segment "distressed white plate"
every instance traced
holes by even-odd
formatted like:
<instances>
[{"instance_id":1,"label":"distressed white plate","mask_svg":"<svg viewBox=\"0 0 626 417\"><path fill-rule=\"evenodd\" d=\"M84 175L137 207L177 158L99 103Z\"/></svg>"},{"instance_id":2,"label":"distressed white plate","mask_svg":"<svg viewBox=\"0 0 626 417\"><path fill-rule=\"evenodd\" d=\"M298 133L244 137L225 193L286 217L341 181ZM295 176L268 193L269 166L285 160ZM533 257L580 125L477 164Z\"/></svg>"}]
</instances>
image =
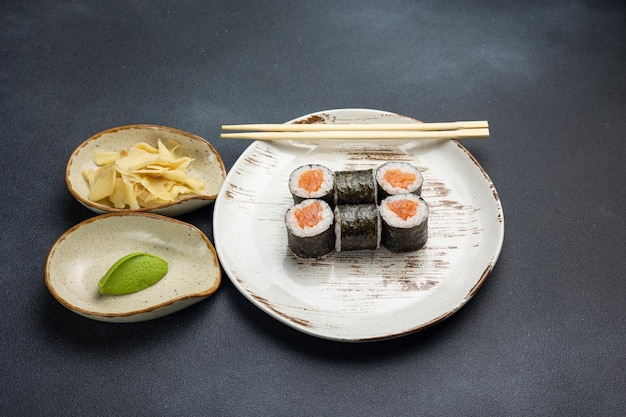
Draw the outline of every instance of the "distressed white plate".
<instances>
[{"instance_id":1,"label":"distressed white plate","mask_svg":"<svg viewBox=\"0 0 626 417\"><path fill-rule=\"evenodd\" d=\"M150 320L178 311L205 299L217 290L221 281L221 271L214 248L209 239L195 226L164 216L147 213L114 213L93 217L71 228L58 239L50 250L45 267L45 281L51 293L61 304L78 314L98 321L117 322L134 322ZM147 252L160 257L168 262L168 272L159 282L143 290L125 295L99 295L98 281L116 261L133 252Z\"/></svg>"},{"instance_id":2,"label":"distressed white plate","mask_svg":"<svg viewBox=\"0 0 626 417\"><path fill-rule=\"evenodd\" d=\"M79 202L92 211L99 214L110 212L149 212L171 216L181 215L207 205L213 203L226 175L224 164L219 154L209 142L199 136L173 128L155 125L138 124L112 128L96 134L86 140L74 150L68 161L66 169L66 183L69 191ZM187 154L193 160L189 167L189 175L199 179L205 186L203 193L183 195L175 201L161 204L150 208L130 209L119 209L104 201L94 202L88 199L89 186L83 175L83 171L88 168L96 168L93 158L94 150L98 148L109 151L120 151L128 149L133 145L140 142L145 142L153 146L157 145L157 138L165 141L172 139L180 143Z\"/></svg>"},{"instance_id":3,"label":"distressed white plate","mask_svg":"<svg viewBox=\"0 0 626 417\"><path fill-rule=\"evenodd\" d=\"M262 310L284 323L307 334L338 341L372 341L409 334L439 322L459 310L479 289L490 273L499 255L503 241L504 223L502 208L496 189L487 174L463 146L452 140L423 140L419 141L325 141L304 143L254 141L231 169L217 198L214 210L214 237L217 251L224 270L239 291ZM292 170L303 164L320 163L334 170L360 169L374 167L391 160L407 161L419 167L424 177L422 196L430 206L429 237L424 248L413 253L395 254L385 249L335 253L321 260L306 260L295 257L288 248L283 215L292 202L287 183ZM291 121L302 123L417 123L417 120L387 112L364 109L340 109L316 113Z\"/></svg>"}]
</instances>

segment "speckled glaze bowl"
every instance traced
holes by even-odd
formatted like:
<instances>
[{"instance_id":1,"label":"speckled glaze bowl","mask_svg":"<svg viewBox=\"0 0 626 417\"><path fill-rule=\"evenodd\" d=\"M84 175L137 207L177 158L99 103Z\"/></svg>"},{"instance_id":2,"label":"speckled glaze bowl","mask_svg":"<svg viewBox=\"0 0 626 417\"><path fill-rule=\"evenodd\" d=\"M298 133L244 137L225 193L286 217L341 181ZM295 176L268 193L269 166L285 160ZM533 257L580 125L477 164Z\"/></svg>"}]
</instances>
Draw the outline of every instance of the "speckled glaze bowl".
<instances>
[{"instance_id":1,"label":"speckled glaze bowl","mask_svg":"<svg viewBox=\"0 0 626 417\"><path fill-rule=\"evenodd\" d=\"M207 205L214 202L226 175L225 166L220 156L210 143L199 136L169 127L153 125L138 124L112 128L93 135L76 148L70 157L66 169L66 184L71 194L82 204L91 210L99 214L110 212L151 212L171 216L181 215ZM119 209L101 202L94 202L88 199L89 187L83 175L84 169L97 167L93 161L94 150L98 148L111 151L120 151L126 149L139 142L145 142L155 146L159 138L164 141L171 139L178 141L193 160L189 168L189 175L198 178L205 186L204 194L193 194L183 196L174 202L148 208L132 209Z\"/></svg>"},{"instance_id":2,"label":"speckled glaze bowl","mask_svg":"<svg viewBox=\"0 0 626 417\"><path fill-rule=\"evenodd\" d=\"M45 282L50 292L61 304L78 314L94 320L112 322L139 322L157 318L183 309L207 298L217 290L221 282L221 271L215 249L204 233L194 226L172 218L150 213L111 213L93 217L76 225L63 234L53 245L48 255L45 267ZM101 295L97 284L99 280L116 261L124 256L136 252L147 252L166 260L170 266L167 274L155 284L138 292L122 295Z\"/></svg>"}]
</instances>

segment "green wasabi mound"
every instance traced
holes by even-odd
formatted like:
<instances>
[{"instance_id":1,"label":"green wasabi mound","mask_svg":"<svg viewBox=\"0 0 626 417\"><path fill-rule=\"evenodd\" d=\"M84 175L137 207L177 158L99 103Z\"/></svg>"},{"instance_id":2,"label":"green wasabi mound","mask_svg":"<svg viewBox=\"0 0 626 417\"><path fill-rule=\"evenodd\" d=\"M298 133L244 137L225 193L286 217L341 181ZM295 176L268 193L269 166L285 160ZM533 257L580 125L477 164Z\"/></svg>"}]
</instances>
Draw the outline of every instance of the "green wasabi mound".
<instances>
[{"instance_id":1,"label":"green wasabi mound","mask_svg":"<svg viewBox=\"0 0 626 417\"><path fill-rule=\"evenodd\" d=\"M132 293L140 291L153 285L159 281L168 272L168 263L164 260L154 255L146 253L133 253L123 257L116 262L99 281L100 294L115 295L119 295Z\"/></svg>"}]
</instances>

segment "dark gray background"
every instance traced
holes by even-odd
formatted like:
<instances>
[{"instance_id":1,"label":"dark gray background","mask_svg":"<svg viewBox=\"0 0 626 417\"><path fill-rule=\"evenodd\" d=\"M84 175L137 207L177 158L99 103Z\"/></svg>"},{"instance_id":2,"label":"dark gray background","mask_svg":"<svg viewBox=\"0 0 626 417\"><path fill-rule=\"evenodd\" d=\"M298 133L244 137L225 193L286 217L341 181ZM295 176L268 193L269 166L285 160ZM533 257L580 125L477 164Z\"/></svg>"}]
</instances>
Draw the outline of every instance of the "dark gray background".
<instances>
[{"instance_id":1,"label":"dark gray background","mask_svg":"<svg viewBox=\"0 0 626 417\"><path fill-rule=\"evenodd\" d=\"M2 134L0 305L0 415L115 415L318 416L383 415L406 416L617 416L626 414L626 264L624 251L626 200L626 22L624 1L239 1L19 1L0 2L0 119ZM65 164L72 150L89 136L107 128L134 123L154 123L193 132L213 142L229 169L249 142L219 140L220 124L286 121L314 111L345 107L362 107L391 111L429 121L490 120L490 140L464 142L494 181L505 210L505 243L495 270L477 295L453 317L423 332L390 341L365 344L345 344L312 338L279 323L249 303L226 278L214 297L178 313L152 322L124 325L101 323L80 317L57 303L44 285L43 268L50 245L67 229L94 214L73 200L64 183ZM182 217L212 237L212 206Z\"/></svg>"}]
</instances>

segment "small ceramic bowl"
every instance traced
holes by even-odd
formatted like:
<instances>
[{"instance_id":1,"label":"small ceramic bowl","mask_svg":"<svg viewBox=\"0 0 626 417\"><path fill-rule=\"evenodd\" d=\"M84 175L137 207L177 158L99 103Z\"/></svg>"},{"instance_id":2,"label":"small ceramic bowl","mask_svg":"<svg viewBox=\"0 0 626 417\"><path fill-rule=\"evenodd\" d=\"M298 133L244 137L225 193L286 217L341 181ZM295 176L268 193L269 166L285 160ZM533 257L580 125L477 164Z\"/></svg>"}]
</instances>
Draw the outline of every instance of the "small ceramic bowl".
<instances>
[{"instance_id":1,"label":"small ceramic bowl","mask_svg":"<svg viewBox=\"0 0 626 417\"><path fill-rule=\"evenodd\" d=\"M56 241L49 252L45 267L45 282L50 292L61 304L78 314L98 321L117 322L134 322L150 320L178 311L205 299L217 290L221 281L221 271L215 249L208 238L196 227L176 219L151 213L109 213L93 217L71 228ZM134 293L122 295L100 295L98 282L113 264L123 256L136 252L146 252L157 256L168 262L169 269L166 275L154 285Z\"/></svg>"},{"instance_id":2,"label":"small ceramic bowl","mask_svg":"<svg viewBox=\"0 0 626 417\"><path fill-rule=\"evenodd\" d=\"M198 136L172 128L154 125L143 125L139 124L113 128L96 134L89 138L76 148L69 158L66 170L66 184L71 194L82 204L94 212L101 214L108 212L151 212L171 216L181 215L214 202L226 175L225 166L220 156L210 143ZM189 175L197 178L206 186L203 194L186 195L173 202L148 208L132 209L119 209L102 202L94 202L88 199L89 187L83 175L84 170L90 168L96 168L93 158L94 150L99 149L111 151L122 151L139 142L144 142L156 146L158 138L165 142L170 139L178 141L193 160L189 167Z\"/></svg>"}]
</instances>

